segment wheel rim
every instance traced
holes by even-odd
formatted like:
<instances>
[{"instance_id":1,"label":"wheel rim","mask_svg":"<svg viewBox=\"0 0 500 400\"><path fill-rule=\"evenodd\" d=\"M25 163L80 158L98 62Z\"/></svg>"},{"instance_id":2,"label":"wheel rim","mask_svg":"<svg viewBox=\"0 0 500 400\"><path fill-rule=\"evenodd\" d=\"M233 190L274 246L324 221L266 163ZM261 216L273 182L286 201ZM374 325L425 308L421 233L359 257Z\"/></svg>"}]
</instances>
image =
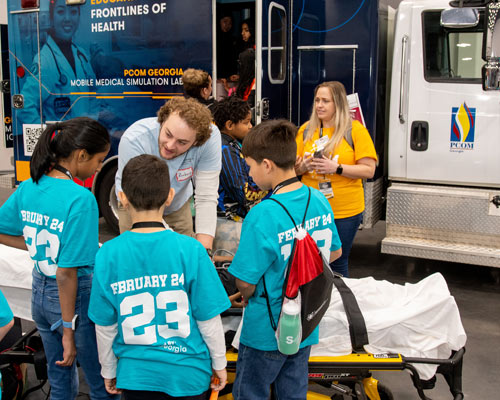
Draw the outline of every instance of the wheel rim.
<instances>
[{"instance_id":1,"label":"wheel rim","mask_svg":"<svg viewBox=\"0 0 500 400\"><path fill-rule=\"evenodd\" d=\"M114 183L109 193L109 205L112 212L116 219L118 220L118 200L115 192L115 185Z\"/></svg>"}]
</instances>

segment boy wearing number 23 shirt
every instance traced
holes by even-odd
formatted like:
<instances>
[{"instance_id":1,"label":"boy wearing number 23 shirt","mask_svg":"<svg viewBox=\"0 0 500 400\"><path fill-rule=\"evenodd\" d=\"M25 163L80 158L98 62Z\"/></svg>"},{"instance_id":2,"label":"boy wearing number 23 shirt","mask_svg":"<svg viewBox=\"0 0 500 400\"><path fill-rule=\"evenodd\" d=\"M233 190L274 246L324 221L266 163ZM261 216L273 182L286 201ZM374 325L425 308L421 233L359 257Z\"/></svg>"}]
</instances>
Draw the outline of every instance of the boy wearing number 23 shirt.
<instances>
[{"instance_id":1,"label":"boy wearing number 23 shirt","mask_svg":"<svg viewBox=\"0 0 500 400\"><path fill-rule=\"evenodd\" d=\"M168 168L159 158L149 155L141 155L129 160L123 171L120 201L128 208L133 220L133 229L104 244L97 254L89 311L89 315L96 325L99 355L106 388L111 393L122 393L123 399L203 399L209 389L212 375L218 379L212 382L212 389L221 390L226 382L226 365L224 337L220 314L231 305L214 267L202 245L193 238L176 233L165 227L162 217L164 208L172 201L175 192L170 188Z\"/></svg>"}]
</instances>

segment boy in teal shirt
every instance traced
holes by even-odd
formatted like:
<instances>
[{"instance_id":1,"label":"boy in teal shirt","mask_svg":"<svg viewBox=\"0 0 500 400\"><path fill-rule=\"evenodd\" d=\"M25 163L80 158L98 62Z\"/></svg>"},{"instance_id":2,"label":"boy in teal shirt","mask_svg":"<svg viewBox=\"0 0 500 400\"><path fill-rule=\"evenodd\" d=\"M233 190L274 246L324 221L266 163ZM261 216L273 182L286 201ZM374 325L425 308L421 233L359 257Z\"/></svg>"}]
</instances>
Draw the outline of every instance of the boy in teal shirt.
<instances>
[{"instance_id":1,"label":"boy in teal shirt","mask_svg":"<svg viewBox=\"0 0 500 400\"><path fill-rule=\"evenodd\" d=\"M174 232L163 224L163 209L173 200L174 190L170 188L168 167L161 159L150 155L141 155L129 160L123 171L120 201L130 212L133 224L132 229L104 244L97 254L88 316L95 322L99 352L106 389L111 393L123 393L122 399L205 399L212 375L218 378L219 383L213 382L211 387L219 391L226 383L226 364L224 334L219 314L230 307L230 302L204 247L195 239Z\"/></svg>"},{"instance_id":2,"label":"boy in teal shirt","mask_svg":"<svg viewBox=\"0 0 500 400\"><path fill-rule=\"evenodd\" d=\"M294 236L294 226L282 208L274 202L264 200L249 211L243 223L240 245L229 270L236 278L237 285L247 306L244 315L238 356L236 378L233 388L234 400L253 399L268 399L271 383L276 393L276 398L289 400L306 398L308 374L307 366L311 345L318 343L318 328L302 342L298 353L289 357L279 352L264 293L263 276L265 276L267 292L274 320L278 322L281 305L282 291L286 266L291 253ZM309 189L298 180L294 171L296 156L296 126L284 120L265 121L252 129L243 142L242 152L250 169L250 175L262 190L272 190L272 195L286 207L295 221L303 220ZM326 259L332 261L341 255L341 246L330 205L324 196L317 190L311 189L311 200L307 211L305 228L316 242Z\"/></svg>"}]
</instances>

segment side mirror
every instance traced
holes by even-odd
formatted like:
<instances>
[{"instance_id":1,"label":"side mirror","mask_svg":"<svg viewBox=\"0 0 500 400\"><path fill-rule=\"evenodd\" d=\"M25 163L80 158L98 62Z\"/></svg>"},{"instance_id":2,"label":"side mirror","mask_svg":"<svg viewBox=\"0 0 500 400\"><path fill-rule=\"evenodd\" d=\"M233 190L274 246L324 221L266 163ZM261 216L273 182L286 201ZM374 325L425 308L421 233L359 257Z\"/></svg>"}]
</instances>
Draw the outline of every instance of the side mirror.
<instances>
[{"instance_id":1,"label":"side mirror","mask_svg":"<svg viewBox=\"0 0 500 400\"><path fill-rule=\"evenodd\" d=\"M499 17L500 3L496 2L490 2L486 8L485 22L486 24L484 34L484 56L483 58L487 61L491 60L500 61L500 19Z\"/></svg>"},{"instance_id":2,"label":"side mirror","mask_svg":"<svg viewBox=\"0 0 500 400\"><path fill-rule=\"evenodd\" d=\"M489 2L486 7L484 36L483 43L483 57L488 63L482 67L482 82L483 90L488 91L500 91L500 12L500 3L496 2Z\"/></svg>"},{"instance_id":3,"label":"side mirror","mask_svg":"<svg viewBox=\"0 0 500 400\"><path fill-rule=\"evenodd\" d=\"M482 67L482 78L483 90L488 91L500 91L500 64L489 61L488 63Z\"/></svg>"},{"instance_id":4,"label":"side mirror","mask_svg":"<svg viewBox=\"0 0 500 400\"><path fill-rule=\"evenodd\" d=\"M441 26L448 28L465 28L474 27L478 25L479 21L479 13L477 9L473 8L454 8L450 9L446 9L441 12L441 16L440 21Z\"/></svg>"}]
</instances>

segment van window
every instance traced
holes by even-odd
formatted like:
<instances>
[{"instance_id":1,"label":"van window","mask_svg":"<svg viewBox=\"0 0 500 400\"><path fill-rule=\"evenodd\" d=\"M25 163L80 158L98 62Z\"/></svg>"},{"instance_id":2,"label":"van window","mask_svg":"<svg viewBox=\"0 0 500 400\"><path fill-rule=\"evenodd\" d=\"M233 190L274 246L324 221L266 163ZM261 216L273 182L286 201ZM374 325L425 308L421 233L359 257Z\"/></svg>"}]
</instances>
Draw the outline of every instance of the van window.
<instances>
[{"instance_id":1,"label":"van window","mask_svg":"<svg viewBox=\"0 0 500 400\"><path fill-rule=\"evenodd\" d=\"M280 84L284 82L286 78L286 34L287 30L286 19L286 10L278 4L274 3L270 5L269 14L269 44L268 73L271 84Z\"/></svg>"},{"instance_id":2,"label":"van window","mask_svg":"<svg viewBox=\"0 0 500 400\"><path fill-rule=\"evenodd\" d=\"M425 79L430 82L446 82L481 83L481 69L484 63L482 56L483 27L484 23L484 13L480 12L480 22L475 28L453 29L447 28L440 26L440 11L428 11L423 13L424 65L424 71Z\"/></svg>"}]
</instances>

